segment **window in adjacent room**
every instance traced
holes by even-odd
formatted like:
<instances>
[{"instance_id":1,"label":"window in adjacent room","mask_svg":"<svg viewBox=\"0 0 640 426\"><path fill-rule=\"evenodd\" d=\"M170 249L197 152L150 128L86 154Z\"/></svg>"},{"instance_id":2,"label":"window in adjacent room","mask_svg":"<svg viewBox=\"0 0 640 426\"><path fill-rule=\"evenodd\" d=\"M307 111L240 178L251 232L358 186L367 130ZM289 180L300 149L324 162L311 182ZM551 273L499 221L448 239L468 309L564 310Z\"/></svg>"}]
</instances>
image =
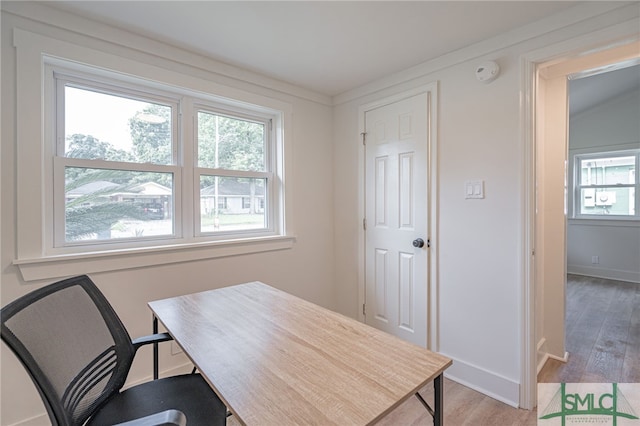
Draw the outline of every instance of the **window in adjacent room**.
<instances>
[{"instance_id":1,"label":"window in adjacent room","mask_svg":"<svg viewBox=\"0 0 640 426\"><path fill-rule=\"evenodd\" d=\"M576 155L574 167L575 173L575 201L574 216L585 218L639 218L637 193L640 186L637 172L640 162L640 149L615 152L605 152L581 155Z\"/></svg>"}]
</instances>

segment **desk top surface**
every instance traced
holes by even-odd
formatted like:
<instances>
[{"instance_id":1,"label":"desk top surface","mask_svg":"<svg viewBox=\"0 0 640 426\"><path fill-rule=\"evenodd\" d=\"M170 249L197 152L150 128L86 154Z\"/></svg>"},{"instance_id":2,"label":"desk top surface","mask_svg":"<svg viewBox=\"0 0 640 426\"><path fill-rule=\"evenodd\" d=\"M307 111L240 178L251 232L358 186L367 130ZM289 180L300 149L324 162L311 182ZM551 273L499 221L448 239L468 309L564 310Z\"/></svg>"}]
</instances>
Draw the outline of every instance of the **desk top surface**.
<instances>
[{"instance_id":1,"label":"desk top surface","mask_svg":"<svg viewBox=\"0 0 640 426\"><path fill-rule=\"evenodd\" d=\"M150 302L150 308L227 406L241 422L250 425L319 424L370 424L380 419L444 371L451 363L450 359L259 282L255 282Z\"/></svg>"}]
</instances>

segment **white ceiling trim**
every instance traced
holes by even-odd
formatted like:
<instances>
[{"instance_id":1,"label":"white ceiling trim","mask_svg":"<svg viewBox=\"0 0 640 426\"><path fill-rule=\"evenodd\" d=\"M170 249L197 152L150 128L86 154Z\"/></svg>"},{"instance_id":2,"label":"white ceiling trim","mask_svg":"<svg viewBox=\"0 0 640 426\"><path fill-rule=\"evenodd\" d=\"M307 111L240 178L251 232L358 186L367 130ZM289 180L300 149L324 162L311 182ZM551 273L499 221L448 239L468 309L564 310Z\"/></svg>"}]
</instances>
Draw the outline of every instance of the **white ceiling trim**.
<instances>
[{"instance_id":1,"label":"white ceiling trim","mask_svg":"<svg viewBox=\"0 0 640 426\"><path fill-rule=\"evenodd\" d=\"M269 91L276 92L326 105L332 105L331 97L279 80L254 72L218 61L205 56L172 46L138 34L115 28L109 25L49 7L43 4L34 2L0 2L2 11L39 23L56 31L56 36L62 40L72 42L80 36L88 37L103 44L102 48L112 54L114 49L122 53L135 52L137 57L146 56L152 63L157 64L158 58L174 63L179 66L188 66L208 74L214 74L225 78L224 83L246 91L246 87L240 86L237 82L248 83Z\"/></svg>"},{"instance_id":2,"label":"white ceiling trim","mask_svg":"<svg viewBox=\"0 0 640 426\"><path fill-rule=\"evenodd\" d=\"M131 32L126 31L60 10L49 7L45 4L33 2L1 2L2 10L39 23L55 31L55 36L65 40L72 40L80 36L88 37L102 48L112 53L127 55L145 55L149 62L161 66L159 59L173 63L178 68L187 66L198 71L201 75L218 75L223 83L238 88L246 88L247 83L260 89L260 93L276 92L326 105L339 105L425 76L460 63L487 55L525 41L604 14L618 9L621 14L627 13L631 19L638 15L637 2L616 3L602 2L587 2L560 12L538 21L441 56L332 97L226 63Z\"/></svg>"},{"instance_id":3,"label":"white ceiling trim","mask_svg":"<svg viewBox=\"0 0 640 426\"><path fill-rule=\"evenodd\" d=\"M482 57L557 30L619 9L621 15L627 15L630 20L637 19L638 14L637 3L614 4L603 2L587 2L509 32L482 41L399 72L340 94L333 97L333 105L338 105L349 102L409 81L414 80L469 60Z\"/></svg>"}]
</instances>

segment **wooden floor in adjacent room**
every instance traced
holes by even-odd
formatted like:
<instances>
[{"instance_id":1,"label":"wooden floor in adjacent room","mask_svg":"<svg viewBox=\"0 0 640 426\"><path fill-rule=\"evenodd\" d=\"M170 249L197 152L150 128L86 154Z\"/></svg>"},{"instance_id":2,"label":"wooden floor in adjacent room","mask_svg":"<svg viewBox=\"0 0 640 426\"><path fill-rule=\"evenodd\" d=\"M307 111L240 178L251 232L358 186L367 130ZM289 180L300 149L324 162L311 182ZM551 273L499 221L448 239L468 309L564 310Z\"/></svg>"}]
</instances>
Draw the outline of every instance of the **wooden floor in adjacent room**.
<instances>
[{"instance_id":1,"label":"wooden floor in adjacent room","mask_svg":"<svg viewBox=\"0 0 640 426\"><path fill-rule=\"evenodd\" d=\"M538 381L542 383L564 382L568 383L593 382L640 383L640 284L574 275L568 275L567 284L566 313L566 349L569 354L568 362L564 363L553 359L548 360L538 376Z\"/></svg>"}]
</instances>

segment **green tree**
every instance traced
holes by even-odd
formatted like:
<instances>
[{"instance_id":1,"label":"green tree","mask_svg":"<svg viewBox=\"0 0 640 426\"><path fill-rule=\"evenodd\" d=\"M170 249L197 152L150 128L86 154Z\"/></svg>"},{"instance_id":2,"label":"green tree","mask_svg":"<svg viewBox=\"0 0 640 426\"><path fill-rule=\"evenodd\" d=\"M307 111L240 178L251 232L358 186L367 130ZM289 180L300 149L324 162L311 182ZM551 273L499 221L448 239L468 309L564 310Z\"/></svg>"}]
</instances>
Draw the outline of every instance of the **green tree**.
<instances>
[{"instance_id":1,"label":"green tree","mask_svg":"<svg viewBox=\"0 0 640 426\"><path fill-rule=\"evenodd\" d=\"M198 163L200 167L248 171L265 171L265 124L203 112L198 112ZM201 188L213 185L224 185L225 181L236 181L241 182L245 179L229 178L217 178L213 176L202 177ZM247 195L251 201L250 212L256 212L257 207L255 199L255 179L249 179L249 194L235 194L238 195ZM217 207L218 203L216 198L215 205L217 214Z\"/></svg>"},{"instance_id":2,"label":"green tree","mask_svg":"<svg viewBox=\"0 0 640 426\"><path fill-rule=\"evenodd\" d=\"M154 104L149 105L129 119L129 126L135 154L136 154L138 161L165 165L172 164L171 107Z\"/></svg>"},{"instance_id":3,"label":"green tree","mask_svg":"<svg viewBox=\"0 0 640 426\"><path fill-rule=\"evenodd\" d=\"M154 104L150 104L129 119L129 124L130 130L136 162L168 165L173 163L173 151L171 123L171 107ZM167 187L172 187L172 178L170 174L162 173L152 173L148 174L140 174L134 180L139 183L150 182L154 182Z\"/></svg>"},{"instance_id":4,"label":"green tree","mask_svg":"<svg viewBox=\"0 0 640 426\"><path fill-rule=\"evenodd\" d=\"M200 167L229 169L227 170L263 171L265 167L265 161L264 141L265 131L264 124L207 113L201 111L198 115L198 162Z\"/></svg>"},{"instance_id":5,"label":"green tree","mask_svg":"<svg viewBox=\"0 0 640 426\"><path fill-rule=\"evenodd\" d=\"M81 134L74 134L66 138L67 146L65 156L71 158L94 159L101 159L109 161L132 161L132 155L126 151L114 148L109 142L101 141L93 136Z\"/></svg>"}]
</instances>

